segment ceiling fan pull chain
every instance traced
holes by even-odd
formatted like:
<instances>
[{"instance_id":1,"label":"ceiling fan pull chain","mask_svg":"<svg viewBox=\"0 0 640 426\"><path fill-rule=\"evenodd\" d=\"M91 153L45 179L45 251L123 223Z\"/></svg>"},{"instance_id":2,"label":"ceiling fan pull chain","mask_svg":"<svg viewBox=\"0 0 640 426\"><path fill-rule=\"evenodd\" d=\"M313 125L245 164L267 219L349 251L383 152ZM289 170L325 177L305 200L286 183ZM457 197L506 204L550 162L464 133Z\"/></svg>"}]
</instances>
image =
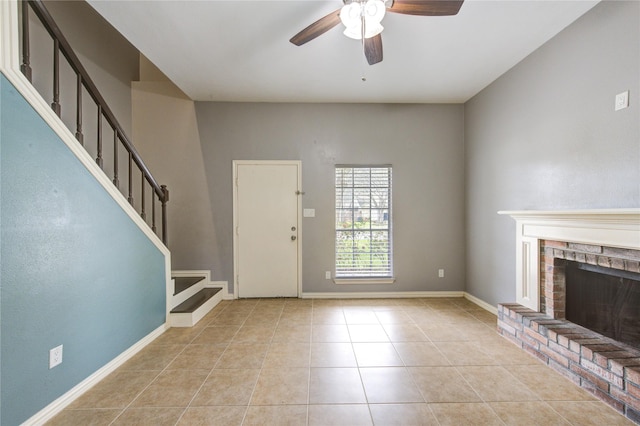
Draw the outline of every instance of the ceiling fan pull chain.
<instances>
[{"instance_id":1,"label":"ceiling fan pull chain","mask_svg":"<svg viewBox=\"0 0 640 426\"><path fill-rule=\"evenodd\" d=\"M366 71L365 60L366 56L365 49L365 20L364 13L365 12L361 11L361 23L362 21L361 30L362 35L361 39L362 53L363 53L362 58L362 74L361 78L362 82L366 82Z\"/></svg>"},{"instance_id":2,"label":"ceiling fan pull chain","mask_svg":"<svg viewBox=\"0 0 640 426\"><path fill-rule=\"evenodd\" d=\"M362 40L362 53L361 61L362 73L361 80L362 82L366 82L366 75L367 63L365 54L365 50L364 37Z\"/></svg>"}]
</instances>

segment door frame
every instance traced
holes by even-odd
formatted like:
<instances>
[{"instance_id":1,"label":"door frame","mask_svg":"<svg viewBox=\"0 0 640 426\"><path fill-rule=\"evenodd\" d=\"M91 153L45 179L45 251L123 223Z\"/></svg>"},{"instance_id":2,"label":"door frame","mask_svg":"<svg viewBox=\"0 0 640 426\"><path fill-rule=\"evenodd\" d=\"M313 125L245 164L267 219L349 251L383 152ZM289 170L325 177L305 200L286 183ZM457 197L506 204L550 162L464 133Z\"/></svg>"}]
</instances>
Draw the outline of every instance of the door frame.
<instances>
[{"instance_id":1,"label":"door frame","mask_svg":"<svg viewBox=\"0 0 640 426\"><path fill-rule=\"evenodd\" d=\"M297 170L297 221L296 219L297 235L297 297L300 298L302 294L302 194L302 160L232 160L232 176L233 198L233 226L232 230L233 236L233 298L238 300L239 294L239 286L238 282L239 268L239 245L237 228L238 226L238 211L237 207L238 201L238 166L247 165L295 165Z\"/></svg>"}]
</instances>

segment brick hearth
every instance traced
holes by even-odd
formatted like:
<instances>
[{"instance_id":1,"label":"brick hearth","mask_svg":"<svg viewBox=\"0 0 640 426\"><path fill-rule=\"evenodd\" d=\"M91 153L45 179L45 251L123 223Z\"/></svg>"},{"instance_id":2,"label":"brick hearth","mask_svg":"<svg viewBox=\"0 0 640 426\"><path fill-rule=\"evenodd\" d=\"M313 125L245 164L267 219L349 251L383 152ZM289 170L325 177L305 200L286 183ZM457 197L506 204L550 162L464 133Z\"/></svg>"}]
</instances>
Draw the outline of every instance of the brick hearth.
<instances>
[{"instance_id":1,"label":"brick hearth","mask_svg":"<svg viewBox=\"0 0 640 426\"><path fill-rule=\"evenodd\" d=\"M562 319L556 319L543 313L534 311L520 304L498 304L498 332L512 342L608 404L634 422L640 425L640 351L617 342L578 325Z\"/></svg>"},{"instance_id":2,"label":"brick hearth","mask_svg":"<svg viewBox=\"0 0 640 426\"><path fill-rule=\"evenodd\" d=\"M611 406L640 426L640 348L622 343L566 320L566 281L565 272L569 261L616 269L627 275L640 272L640 208L629 209L574 210L556 211L503 211L498 214L507 214L516 220L516 303L498 304L498 330L500 334Z\"/></svg>"}]
</instances>

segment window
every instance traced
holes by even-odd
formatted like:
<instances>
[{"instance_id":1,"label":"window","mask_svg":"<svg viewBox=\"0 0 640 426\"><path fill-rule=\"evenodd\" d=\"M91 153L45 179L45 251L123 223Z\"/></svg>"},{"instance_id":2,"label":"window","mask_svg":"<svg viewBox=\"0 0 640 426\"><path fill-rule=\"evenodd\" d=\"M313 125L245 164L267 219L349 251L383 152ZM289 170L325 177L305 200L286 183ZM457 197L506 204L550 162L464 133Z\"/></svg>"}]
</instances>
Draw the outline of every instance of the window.
<instances>
[{"instance_id":1,"label":"window","mask_svg":"<svg viewBox=\"0 0 640 426\"><path fill-rule=\"evenodd\" d=\"M335 171L336 209L335 233L336 243L336 279L383 278L391 278L393 274L392 265L391 196L392 169L389 165L373 166L357 166L337 165Z\"/></svg>"}]
</instances>

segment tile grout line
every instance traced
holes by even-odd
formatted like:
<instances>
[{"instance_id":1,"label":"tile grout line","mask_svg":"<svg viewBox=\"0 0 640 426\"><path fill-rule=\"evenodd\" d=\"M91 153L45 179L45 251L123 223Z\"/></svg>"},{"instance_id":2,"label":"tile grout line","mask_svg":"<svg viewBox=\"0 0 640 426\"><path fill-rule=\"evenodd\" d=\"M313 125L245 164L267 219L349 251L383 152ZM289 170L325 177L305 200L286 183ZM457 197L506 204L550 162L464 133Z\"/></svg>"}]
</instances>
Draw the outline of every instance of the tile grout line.
<instances>
[{"instance_id":1,"label":"tile grout line","mask_svg":"<svg viewBox=\"0 0 640 426\"><path fill-rule=\"evenodd\" d=\"M207 381L211 376L216 367L229 347L230 343L233 338L238 332L246 320L245 318L238 329L230 339L225 348L218 358L200 386L196 391L192 397L182 413L177 420L175 424L179 424L179 423L186 413L197 396L204 386ZM185 348L199 336L200 336L209 325L206 325L201 332L188 343L185 346ZM212 320L213 321L223 313L228 308L225 308L218 313ZM207 323L210 324L211 322ZM246 410L245 413L246 416Z\"/></svg>"},{"instance_id":2,"label":"tile grout line","mask_svg":"<svg viewBox=\"0 0 640 426\"><path fill-rule=\"evenodd\" d=\"M368 395L365 388L364 383L362 376L361 367L355 349L353 339L351 335L351 330L347 324L346 315L344 315L344 309L343 311L343 315L345 318L345 323L349 336L349 340L353 351L359 378L360 378L360 382L365 399L367 408L367 412L369 413L369 418L371 421L372 426L374 423L373 415L371 411L371 406Z\"/></svg>"},{"instance_id":3,"label":"tile grout line","mask_svg":"<svg viewBox=\"0 0 640 426\"><path fill-rule=\"evenodd\" d=\"M265 361L271 347L271 343L273 338L273 334L270 339L258 373L255 384L254 383L253 389L249 397L244 415L240 424L243 425L245 422L251 406L251 403L261 377L264 366ZM282 312L282 310L278 317L275 328L278 326ZM254 314L255 306L258 306L259 302L254 306L254 309L250 312Z\"/></svg>"},{"instance_id":4,"label":"tile grout line","mask_svg":"<svg viewBox=\"0 0 640 426\"><path fill-rule=\"evenodd\" d=\"M127 410L131 408L132 404L153 384L157 381L160 376L164 373L175 359L181 354L185 351L186 347L189 343L187 343L167 364L142 390L136 394L136 395L118 415L108 425L113 425ZM186 411L186 406L183 412ZM164 331L166 332L170 330L170 329ZM191 341L192 341L196 338L194 337Z\"/></svg>"},{"instance_id":5,"label":"tile grout line","mask_svg":"<svg viewBox=\"0 0 640 426\"><path fill-rule=\"evenodd\" d=\"M416 335L411 334L409 338L401 334L398 343L392 339L388 331L380 321L380 316L376 314L375 309L377 305L373 304L369 306L364 302L362 306L357 303L336 305L330 304L324 305L313 300L311 304L311 317L309 333L306 340L309 345L308 360L308 376L306 407L306 424L309 425L311 420L310 416L311 400L311 377L312 359L314 339L314 313L319 312L321 307L330 307L340 311L348 337L351 350L355 359L355 365L358 370L358 375L367 406L370 422L374 421L373 411L372 406L377 404L371 404L364 385L362 369L367 367L361 366L356 356L352 332L347 319L346 311L352 308L373 312L378 323L381 327L395 351L409 377L410 382L416 387L423 400L420 405L425 404L427 410L433 417L437 424L442 424L442 415L446 412L444 408L435 409L436 405L440 405L448 403L464 403L464 401L458 401L454 399L432 403L428 401L422 388L417 385L417 377L409 370L415 366L411 366L401 357L396 344L404 342L423 342L431 344L436 351L448 364L440 367L447 368L453 368L454 371L478 398L478 402L470 402L467 404L482 404L488 407L487 414L492 413L502 425L508 422L507 417L503 418L498 413L510 406L506 405L503 407L495 404L526 402L512 399L502 401L503 396L496 398L492 397L492 392L486 393L483 387L479 388L485 396L484 398L475 387L471 385L470 379L476 380L472 374L468 379L463 373L464 369L468 367L498 367L505 371L508 379L509 383L514 383L519 385L521 389L525 389L532 393L535 399L525 401L531 404L538 403L544 404L544 407L550 409L547 414L557 416L558 420L565 421L569 424L575 424L575 421L570 421L572 413L568 411L563 415L550 404L553 402L562 402L554 400L547 400L544 395L526 383L525 380L528 376L521 380L517 374L525 369L510 369L509 366L520 366L524 367L529 364L518 358L513 358L508 352L504 354L507 358L503 359L502 355L498 359L498 352L500 348L493 339L488 338L481 329L485 327L492 330L491 325L485 320L479 318L469 312L464 306L453 303L455 307L452 309L444 304L436 303L443 306L431 306L427 304L421 304L413 305L401 303L397 305L402 307L400 312L406 313L411 322L405 324L410 324L418 327L420 334ZM230 308L234 305L229 304L215 314L206 324L202 329L194 333L192 338L187 333L188 341L176 344L183 345L161 370L156 370L157 374L151 378L150 382L141 390L135 394L128 404L122 409L109 424L112 425L123 419L126 412L132 408L145 408L150 409L153 407L133 407L135 401L155 383L157 383L161 375L166 372L176 370L176 368L168 368L175 362L177 358L184 354L189 346L209 327L214 325L215 320L221 318L227 314L233 314ZM176 424L185 419L186 413L191 407L197 396L202 390L206 382L211 378L225 353L227 353L232 341L246 324L250 315L256 313L259 302L253 305L235 331L232 336L228 337L228 341L222 352L209 371L206 377L195 392L186 407L155 407L160 409L169 408L173 409L177 408L181 408L182 412L176 420ZM451 330L460 329L462 333L453 340L446 340L448 335L446 331L441 335L436 333L436 337L441 337L446 339L434 341L417 322L415 318L421 317L426 322L428 316L420 317L420 309L427 309L438 317L437 325L441 325L451 326ZM251 406L251 401L256 391L259 380L266 365L267 357L274 346L275 333L281 325L287 308L286 301L280 309L274 330L266 346L266 351L262 359L257 378L254 384L242 417L243 423L249 419L249 410ZM479 352L489 357L494 357L493 363L489 364L483 364L487 361L484 357L478 358L469 358L464 355L461 359L456 352L461 352L461 356L468 350L482 342L486 342L490 346ZM471 324L458 319L463 312L468 315L469 319L475 319L473 330L468 333L464 333L466 324ZM578 403L588 403L593 404L587 409L596 409L596 405L602 402L598 400L592 400L584 401L571 397L566 401ZM439 344L449 343L461 343L458 345L452 345L448 348L444 344L444 348L448 350L453 358L453 362L450 357L445 354ZM300 342L299 335L291 341L291 336L283 336L284 340L280 343ZM379 405L407 405L416 403L388 402L380 402ZM270 308L275 307L265 303L263 308L267 308L263 312L267 313L271 312ZM358 403L346 403L326 403L331 405L360 404ZM298 404L279 404L283 406L300 405ZM357 339L360 334L355 332L360 330L353 330ZM302 417L302 409L296 412ZM436 412L441 414L440 420L436 416ZM288 320L287 325L296 325ZM475 324L482 325L483 327L475 327ZM426 340L417 340L423 336ZM182 336L176 332L177 338ZM224 407L232 407L225 403ZM429 388L425 388L425 391L430 392ZM486 398L493 399L490 401L484 400ZM354 316L352 320L359 321ZM240 410L237 411L238 418L240 414ZM288 318L295 321L297 318ZM425 364L425 368L431 366ZM95 408L94 410L98 411L101 409ZM418 316L410 315L409 312ZM415 359L422 362L422 359ZM465 365L464 362L471 362ZM376 364L369 367L378 366ZM561 409L561 405L556 404ZM538 406L540 410L543 406ZM364 414L364 410L359 413ZM332 325L328 324L319 323L325 325ZM481 380L482 375L478 376ZM295 308L292 313L296 312ZM536 406L532 405L531 409ZM405 341L405 338L410 339ZM413 360L414 355L411 355Z\"/></svg>"}]
</instances>

